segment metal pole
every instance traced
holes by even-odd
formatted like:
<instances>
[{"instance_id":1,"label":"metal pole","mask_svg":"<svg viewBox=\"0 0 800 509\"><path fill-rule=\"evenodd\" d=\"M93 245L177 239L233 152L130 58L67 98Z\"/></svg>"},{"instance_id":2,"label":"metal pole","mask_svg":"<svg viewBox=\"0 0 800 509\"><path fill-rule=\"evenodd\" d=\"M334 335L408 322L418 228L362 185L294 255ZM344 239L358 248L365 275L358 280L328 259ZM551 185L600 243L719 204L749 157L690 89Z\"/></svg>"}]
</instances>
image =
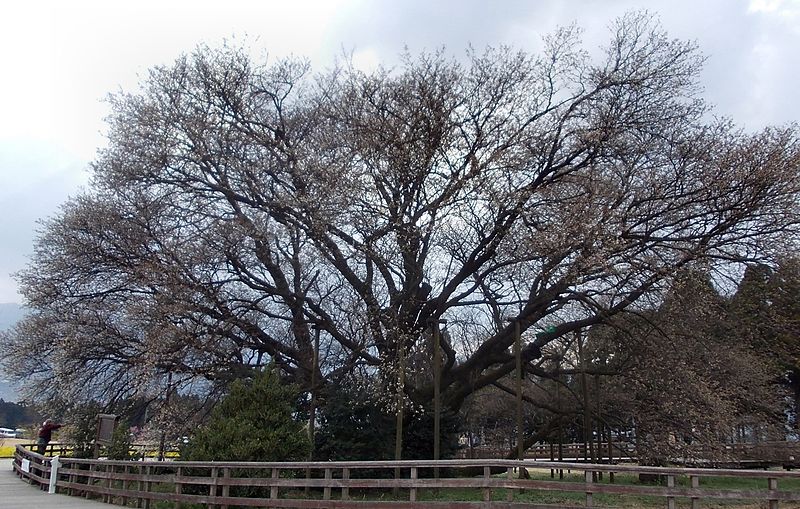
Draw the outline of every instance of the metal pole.
<instances>
[{"instance_id":1,"label":"metal pole","mask_svg":"<svg viewBox=\"0 0 800 509\"><path fill-rule=\"evenodd\" d=\"M159 442L158 461L165 461L165 445L166 432L163 427L163 422L162 425L162 430ZM173 375L169 370L168 375L167 387L165 397L165 409L169 410Z\"/></svg>"}]
</instances>

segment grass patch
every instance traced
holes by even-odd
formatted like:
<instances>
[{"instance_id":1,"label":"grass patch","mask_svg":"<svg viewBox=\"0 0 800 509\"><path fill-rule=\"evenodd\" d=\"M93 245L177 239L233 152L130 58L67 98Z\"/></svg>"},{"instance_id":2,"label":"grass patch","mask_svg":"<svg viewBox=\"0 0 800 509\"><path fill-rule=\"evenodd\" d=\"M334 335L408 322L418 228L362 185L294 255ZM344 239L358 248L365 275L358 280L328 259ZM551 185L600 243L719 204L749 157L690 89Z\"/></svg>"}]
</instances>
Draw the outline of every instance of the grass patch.
<instances>
[{"instance_id":1,"label":"grass patch","mask_svg":"<svg viewBox=\"0 0 800 509\"><path fill-rule=\"evenodd\" d=\"M521 503L561 506L585 506L585 496L584 492L575 492L548 490L527 489L521 492L514 490L514 502ZM594 507L612 507L630 509L662 509L667 505L664 497L645 495L623 495L595 493L593 497ZM436 490L419 488L416 493L418 502L483 501L483 490L476 488L444 488ZM767 479L756 479L721 477L702 477L700 488L717 489L767 490ZM382 501L409 500L409 490L403 489L396 498L390 489L384 490L350 489L350 499L362 501ZM760 509L766 507L766 501L752 500L720 500L708 499L701 502L703 509ZM616 473L614 480L614 485L633 486L654 486L653 484L641 483L637 474ZM780 479L779 484L780 491L800 491L800 479ZM554 479L550 477L549 469L545 470L531 469L531 480L559 481L557 472ZM583 472L568 473L565 469L562 482L583 483L584 477ZM509 490L502 488L492 490L491 501L503 502L507 500ZM281 498L306 498L301 490L294 490L288 493L281 493ZM689 499L676 497L676 507L687 508L690 503ZM690 478L680 476L675 480L678 486L690 486ZM322 489L313 489L309 498L318 499L322 498ZM781 502L781 508L800 509L800 505L788 502ZM341 491L333 488L330 499L339 500L341 496ZM611 483L607 473L596 484L607 485ZM495 475L494 478L506 478L506 473Z\"/></svg>"}]
</instances>

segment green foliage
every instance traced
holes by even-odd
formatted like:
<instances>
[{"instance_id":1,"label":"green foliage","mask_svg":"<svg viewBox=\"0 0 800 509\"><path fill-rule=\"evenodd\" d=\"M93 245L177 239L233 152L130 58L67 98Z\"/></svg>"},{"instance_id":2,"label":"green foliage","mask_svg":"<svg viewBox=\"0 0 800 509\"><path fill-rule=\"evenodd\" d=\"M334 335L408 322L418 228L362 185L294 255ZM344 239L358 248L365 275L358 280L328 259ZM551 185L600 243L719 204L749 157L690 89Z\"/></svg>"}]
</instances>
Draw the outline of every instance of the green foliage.
<instances>
[{"instance_id":1,"label":"green foliage","mask_svg":"<svg viewBox=\"0 0 800 509\"><path fill-rule=\"evenodd\" d=\"M292 416L295 412L294 403L297 391L294 386L283 385L276 374L270 369L256 373L251 380L233 382L229 393L214 409L207 423L195 433L180 454L182 459L198 461L228 460L235 461L289 461L306 459L309 445L304 423L299 422Z\"/></svg>"},{"instance_id":2,"label":"green foliage","mask_svg":"<svg viewBox=\"0 0 800 509\"><path fill-rule=\"evenodd\" d=\"M95 403L91 403L81 406L75 407L67 418L66 425L62 432L62 440L73 445L73 449L72 456L76 458L91 458L93 454L94 441L97 435L97 415L102 412L102 407Z\"/></svg>"},{"instance_id":3,"label":"green foliage","mask_svg":"<svg viewBox=\"0 0 800 509\"><path fill-rule=\"evenodd\" d=\"M434 415L431 409L423 413L415 414L404 422L403 453L403 459L433 459L434 423ZM440 459L452 458L458 448L459 418L451 412L443 409L440 418L441 435L440 440Z\"/></svg>"},{"instance_id":4,"label":"green foliage","mask_svg":"<svg viewBox=\"0 0 800 509\"><path fill-rule=\"evenodd\" d=\"M394 445L395 423L394 418L381 410L381 406L373 401L369 393L350 384L332 384L328 389L326 402L320 413L320 428L316 433L316 451L317 459L337 461L348 460L369 460L390 459L394 457Z\"/></svg>"},{"instance_id":5,"label":"green foliage","mask_svg":"<svg viewBox=\"0 0 800 509\"><path fill-rule=\"evenodd\" d=\"M131 458L130 451L132 443L129 424L127 420L119 421L112 434L112 442L106 451L108 459L117 460L126 460Z\"/></svg>"},{"instance_id":6,"label":"green foliage","mask_svg":"<svg viewBox=\"0 0 800 509\"><path fill-rule=\"evenodd\" d=\"M333 460L379 460L394 459L396 425L395 415L385 410L383 405L375 401L369 392L346 383L333 384L329 389L327 401L321 413L321 426L316 435L317 441L316 452L318 459ZM432 411L419 413L406 413L404 422L402 459L433 459L433 436L434 420ZM440 424L442 432L440 448L441 458L451 457L457 448L457 438L458 418L451 413L443 411Z\"/></svg>"}]
</instances>

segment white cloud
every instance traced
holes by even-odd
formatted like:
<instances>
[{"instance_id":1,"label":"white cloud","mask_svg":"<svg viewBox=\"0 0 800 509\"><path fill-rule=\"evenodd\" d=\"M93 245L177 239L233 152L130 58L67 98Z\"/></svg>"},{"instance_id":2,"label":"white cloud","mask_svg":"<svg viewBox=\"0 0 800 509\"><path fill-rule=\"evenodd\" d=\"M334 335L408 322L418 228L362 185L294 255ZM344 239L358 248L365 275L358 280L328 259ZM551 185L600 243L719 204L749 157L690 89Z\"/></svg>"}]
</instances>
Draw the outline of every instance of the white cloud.
<instances>
[{"instance_id":1,"label":"white cloud","mask_svg":"<svg viewBox=\"0 0 800 509\"><path fill-rule=\"evenodd\" d=\"M357 51L352 54L352 62L355 68L365 72L371 72L376 70L382 62L378 52L372 48L367 48L362 50Z\"/></svg>"},{"instance_id":2,"label":"white cloud","mask_svg":"<svg viewBox=\"0 0 800 509\"><path fill-rule=\"evenodd\" d=\"M751 0L748 7L748 13L753 14L758 14L775 18L786 25L796 33L800 33L800 0Z\"/></svg>"}]
</instances>

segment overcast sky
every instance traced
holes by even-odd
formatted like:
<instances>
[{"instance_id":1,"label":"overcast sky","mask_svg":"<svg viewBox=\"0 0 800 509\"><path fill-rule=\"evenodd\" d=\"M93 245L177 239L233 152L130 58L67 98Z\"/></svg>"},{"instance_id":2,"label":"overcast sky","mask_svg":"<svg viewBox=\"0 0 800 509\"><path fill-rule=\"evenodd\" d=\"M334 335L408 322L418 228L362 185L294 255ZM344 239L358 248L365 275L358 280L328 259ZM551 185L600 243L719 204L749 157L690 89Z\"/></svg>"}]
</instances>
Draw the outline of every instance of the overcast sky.
<instances>
[{"instance_id":1,"label":"overcast sky","mask_svg":"<svg viewBox=\"0 0 800 509\"><path fill-rule=\"evenodd\" d=\"M88 167L103 139L106 94L120 90L133 91L150 66L169 63L201 42L217 46L225 39L244 39L252 47L265 49L272 58L291 54L308 57L316 70L330 65L337 56L350 52L358 65L368 68L382 62L391 64L406 46L413 52L442 47L457 57L468 47L505 44L534 52L541 46L541 36L574 21L585 29L586 48L597 48L606 38L608 23L628 10L645 9L658 14L666 30L676 38L696 40L708 59L702 78L705 98L716 107L716 112L749 130L800 120L800 0L667 0L663 1L449 0L341 0L307 1L230 0L44 1L29 0L5 3L0 21L0 178L0 302L23 302L11 274L23 268L33 248L38 221L57 213L60 204L86 187L89 178Z\"/></svg>"}]
</instances>

